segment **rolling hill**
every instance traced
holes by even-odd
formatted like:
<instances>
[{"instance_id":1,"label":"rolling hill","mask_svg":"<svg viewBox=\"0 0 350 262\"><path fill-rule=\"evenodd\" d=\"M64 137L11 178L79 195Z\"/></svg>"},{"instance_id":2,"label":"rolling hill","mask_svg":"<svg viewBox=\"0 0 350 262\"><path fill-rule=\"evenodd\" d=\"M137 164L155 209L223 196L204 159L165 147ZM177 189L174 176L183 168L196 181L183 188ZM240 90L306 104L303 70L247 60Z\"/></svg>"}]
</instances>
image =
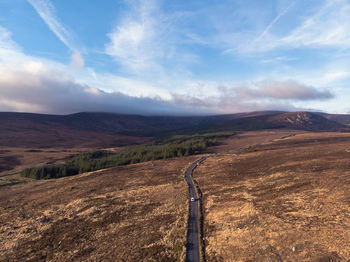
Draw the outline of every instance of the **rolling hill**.
<instances>
[{"instance_id":1,"label":"rolling hill","mask_svg":"<svg viewBox=\"0 0 350 262\"><path fill-rule=\"evenodd\" d=\"M286 128L305 130L312 131L345 131L346 127L342 124L333 120L317 114L308 112L287 112L289 113L284 113L273 116L268 118L267 121L269 123L280 125Z\"/></svg>"},{"instance_id":2,"label":"rolling hill","mask_svg":"<svg viewBox=\"0 0 350 262\"><path fill-rule=\"evenodd\" d=\"M257 112L232 115L225 120L218 123L214 123L211 125L193 127L192 129L197 131L204 130L207 132L234 130L238 131L243 130L279 129L290 129L321 132L319 131L350 131L349 127L334 120L329 119L324 116L317 113L305 112L286 112L265 111L261 112Z\"/></svg>"},{"instance_id":3,"label":"rolling hill","mask_svg":"<svg viewBox=\"0 0 350 262\"><path fill-rule=\"evenodd\" d=\"M335 121L344 125L350 126L350 115L346 114L323 114L324 117L330 120L331 120Z\"/></svg>"},{"instance_id":4,"label":"rolling hill","mask_svg":"<svg viewBox=\"0 0 350 262\"><path fill-rule=\"evenodd\" d=\"M25 113L12 113L6 112L0 113L0 146L25 147L75 146L118 146L142 143L146 141L148 137L177 133L212 132L227 130L251 130L283 128L313 131L348 131L350 127L346 125L350 119L350 115L334 115L306 112L261 111L261 112L240 113L236 114L207 116L189 116L185 117L173 116L155 116L123 115L119 114L86 112L68 115L52 115Z\"/></svg>"}]
</instances>

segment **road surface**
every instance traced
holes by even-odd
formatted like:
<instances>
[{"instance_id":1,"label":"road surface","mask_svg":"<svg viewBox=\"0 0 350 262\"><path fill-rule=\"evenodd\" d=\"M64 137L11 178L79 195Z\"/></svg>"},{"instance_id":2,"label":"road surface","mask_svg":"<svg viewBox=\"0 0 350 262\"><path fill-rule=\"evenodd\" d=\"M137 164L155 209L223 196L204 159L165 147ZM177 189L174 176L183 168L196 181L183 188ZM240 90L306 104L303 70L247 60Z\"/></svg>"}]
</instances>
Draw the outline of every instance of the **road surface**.
<instances>
[{"instance_id":1,"label":"road surface","mask_svg":"<svg viewBox=\"0 0 350 262\"><path fill-rule=\"evenodd\" d=\"M191 176L192 171L196 168L198 164L206 159L206 156L194 162L186 171L185 174L185 179L188 185L189 189L189 199L191 200L192 196L196 201L189 201L189 211L188 226L187 237L186 258L186 262L200 262L200 255L199 236L200 232L199 231L199 214L198 199L193 182Z\"/></svg>"}]
</instances>

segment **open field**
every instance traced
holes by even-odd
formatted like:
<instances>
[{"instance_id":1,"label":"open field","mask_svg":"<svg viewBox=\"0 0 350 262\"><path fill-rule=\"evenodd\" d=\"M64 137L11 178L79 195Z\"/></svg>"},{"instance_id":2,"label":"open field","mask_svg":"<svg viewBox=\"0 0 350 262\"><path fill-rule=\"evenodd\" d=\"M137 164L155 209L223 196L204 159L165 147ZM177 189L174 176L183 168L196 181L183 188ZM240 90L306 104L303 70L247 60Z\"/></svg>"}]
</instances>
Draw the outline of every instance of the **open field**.
<instances>
[{"instance_id":1,"label":"open field","mask_svg":"<svg viewBox=\"0 0 350 262\"><path fill-rule=\"evenodd\" d=\"M260 132L242 134L239 144L236 136L230 139L223 151L230 152L209 158L196 170L195 176L198 180L204 195L206 250L208 261L349 261L350 255L350 133L306 133L280 139L242 150L242 145L256 144ZM262 133L260 140L265 142L266 134Z\"/></svg>"},{"instance_id":2,"label":"open field","mask_svg":"<svg viewBox=\"0 0 350 262\"><path fill-rule=\"evenodd\" d=\"M184 256L185 239L187 222L187 186L183 178L183 169L197 157L182 158L156 161L120 167L54 180L34 181L28 184L3 187L0 191L0 261L45 261L99 261L103 260L124 261L175 261L180 257Z\"/></svg>"}]
</instances>

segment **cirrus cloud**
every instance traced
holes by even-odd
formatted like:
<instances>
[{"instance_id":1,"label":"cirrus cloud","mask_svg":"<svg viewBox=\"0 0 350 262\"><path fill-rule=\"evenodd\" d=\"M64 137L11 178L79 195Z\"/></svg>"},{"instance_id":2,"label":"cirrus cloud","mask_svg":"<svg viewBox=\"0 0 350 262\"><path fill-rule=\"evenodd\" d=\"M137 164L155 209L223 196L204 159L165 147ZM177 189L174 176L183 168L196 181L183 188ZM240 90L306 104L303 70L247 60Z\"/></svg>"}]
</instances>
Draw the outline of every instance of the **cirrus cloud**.
<instances>
[{"instance_id":1,"label":"cirrus cloud","mask_svg":"<svg viewBox=\"0 0 350 262\"><path fill-rule=\"evenodd\" d=\"M80 69L84 67L84 61L81 53L76 46L72 33L68 31L65 27L59 20L56 15L56 9L49 0L27 0L32 5L35 10L47 25L51 31L55 34L62 43L69 48L72 53L71 60L71 64L74 69Z\"/></svg>"}]
</instances>

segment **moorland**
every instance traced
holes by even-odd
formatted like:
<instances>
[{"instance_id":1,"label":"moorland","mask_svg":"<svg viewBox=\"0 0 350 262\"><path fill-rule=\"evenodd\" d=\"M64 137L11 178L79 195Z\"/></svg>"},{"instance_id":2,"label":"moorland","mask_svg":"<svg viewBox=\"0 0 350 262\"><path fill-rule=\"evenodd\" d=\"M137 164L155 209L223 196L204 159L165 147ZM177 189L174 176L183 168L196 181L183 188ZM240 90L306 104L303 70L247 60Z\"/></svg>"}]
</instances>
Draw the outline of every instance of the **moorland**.
<instances>
[{"instance_id":1,"label":"moorland","mask_svg":"<svg viewBox=\"0 0 350 262\"><path fill-rule=\"evenodd\" d=\"M350 116L318 113L265 111L229 115L181 117L121 115L106 113L81 113L63 116L16 113L0 113L0 261L90 261L103 260L126 261L185 261L188 193L183 176L187 167L202 156L209 156L195 171L194 176L203 194L205 251L207 261L347 261L350 257L349 198Z\"/></svg>"}]
</instances>

